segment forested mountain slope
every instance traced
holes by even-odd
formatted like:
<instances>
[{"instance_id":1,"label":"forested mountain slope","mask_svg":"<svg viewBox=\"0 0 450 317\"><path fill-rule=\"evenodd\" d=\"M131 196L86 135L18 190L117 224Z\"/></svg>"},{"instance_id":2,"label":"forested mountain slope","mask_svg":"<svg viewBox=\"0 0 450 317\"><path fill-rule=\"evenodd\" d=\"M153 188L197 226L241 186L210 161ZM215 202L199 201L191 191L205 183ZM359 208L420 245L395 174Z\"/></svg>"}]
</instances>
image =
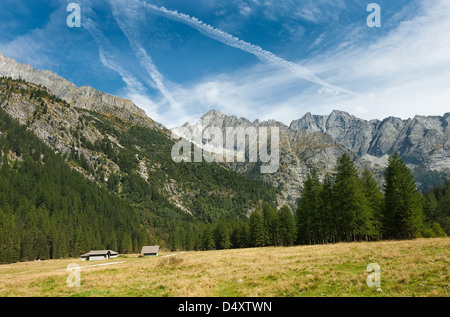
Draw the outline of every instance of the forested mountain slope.
<instances>
[{"instance_id":1,"label":"forested mountain slope","mask_svg":"<svg viewBox=\"0 0 450 317\"><path fill-rule=\"evenodd\" d=\"M225 164L207 163L175 163L171 157L171 150L174 143L166 131L129 121L108 113L104 114L85 109L77 108L50 93L45 87L4 77L0 81L0 107L3 111L2 122L12 124L22 133L9 133L10 125L4 126L0 139L4 142L2 155L6 172L11 170L8 166L16 166L25 178L30 176L23 165L30 165L37 169L36 173L51 173L45 176L35 176L36 183L26 181L38 191L29 190L32 208L29 214L41 207L35 196L45 188L40 182L46 181L56 187L62 178L70 180L66 173L73 173L84 181L72 181L81 186L89 186L88 192L106 196L92 202L93 206L87 209L91 213L114 213L116 208L120 219L124 218L125 224L116 224L120 229L116 235L103 236L101 232L109 230L110 224L103 219L93 221L85 228L82 221L70 223L72 230L51 221L67 222L65 217L51 219L49 226L54 227L55 235L61 232L74 233L68 238L67 249L60 251L62 256L73 255L91 248L109 247L115 249L137 251L144 241L150 240L155 243L166 243L174 232L182 236L190 234L201 235L200 225L214 223L220 219L245 220L252 211L260 207L264 201L275 206L282 195L275 188L231 171ZM11 228L2 232L8 236L8 230L27 231L30 223L22 220L29 216L22 206L8 204L5 223L11 223ZM49 195L57 200L63 199L61 192L74 191L68 199L76 201L78 196L84 197L84 191L70 183L66 189L49 188L44 195ZM54 256L50 241L51 234L45 229L44 255L33 255L43 257ZM3 189L11 191L20 186L12 184L22 178L6 174ZM74 235L84 236L87 232L94 237L82 247L76 247ZM10 198L17 194L16 204L27 203L20 192L16 194L4 194ZM51 166L41 161L54 156L59 166ZM35 140L31 141L11 139L16 134ZM57 213L66 213L64 207L53 207ZM42 227L42 222L49 223L45 218L31 227ZM24 213L19 217L16 211L21 207ZM70 208L84 213L77 205ZM131 215L129 219L123 216L124 211ZM12 223L23 223L18 228ZM39 233L33 234L29 237L39 237ZM37 212L39 218L42 212ZM12 259L17 260L17 254Z\"/></svg>"},{"instance_id":2,"label":"forested mountain slope","mask_svg":"<svg viewBox=\"0 0 450 317\"><path fill-rule=\"evenodd\" d=\"M93 183L71 168L60 155L55 154L53 150L0 109L0 263L8 262L76 256L92 248L117 249L123 252L137 251L140 245L149 241L150 232L140 225L137 211L128 203Z\"/></svg>"}]
</instances>

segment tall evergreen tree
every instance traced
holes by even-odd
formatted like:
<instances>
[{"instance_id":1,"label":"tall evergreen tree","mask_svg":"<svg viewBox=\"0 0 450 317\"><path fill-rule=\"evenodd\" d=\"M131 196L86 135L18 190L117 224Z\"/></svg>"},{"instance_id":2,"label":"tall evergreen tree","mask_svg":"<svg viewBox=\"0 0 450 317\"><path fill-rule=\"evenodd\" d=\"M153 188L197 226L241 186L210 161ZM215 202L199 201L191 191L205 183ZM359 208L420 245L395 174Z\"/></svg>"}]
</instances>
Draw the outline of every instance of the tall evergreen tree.
<instances>
[{"instance_id":1,"label":"tall evergreen tree","mask_svg":"<svg viewBox=\"0 0 450 317\"><path fill-rule=\"evenodd\" d=\"M228 226L225 220L221 219L216 223L214 231L215 243L216 248L219 249L228 249L231 247L230 234Z\"/></svg>"},{"instance_id":2,"label":"tall evergreen tree","mask_svg":"<svg viewBox=\"0 0 450 317\"><path fill-rule=\"evenodd\" d=\"M443 184L439 186L432 189L424 194L425 201L424 204L424 222L426 227L426 231L425 236L442 236L444 231L446 235L450 235L450 180L446 180Z\"/></svg>"},{"instance_id":3,"label":"tall evergreen tree","mask_svg":"<svg viewBox=\"0 0 450 317\"><path fill-rule=\"evenodd\" d=\"M128 234L123 234L120 246L119 252L124 254L131 253L133 250L132 239L130 235Z\"/></svg>"},{"instance_id":4,"label":"tall evergreen tree","mask_svg":"<svg viewBox=\"0 0 450 317\"><path fill-rule=\"evenodd\" d=\"M319 214L321 185L316 172L311 175L308 175L303 187L301 199L297 208L296 214L297 236L297 242L300 244L312 244L320 242L321 232Z\"/></svg>"},{"instance_id":5,"label":"tall evergreen tree","mask_svg":"<svg viewBox=\"0 0 450 317\"><path fill-rule=\"evenodd\" d=\"M250 216L249 222L250 234L250 245L254 247L263 247L265 244L265 238L264 221L262 216L259 211L254 211Z\"/></svg>"},{"instance_id":6,"label":"tall evergreen tree","mask_svg":"<svg viewBox=\"0 0 450 317\"><path fill-rule=\"evenodd\" d=\"M380 239L381 235L381 224L383 205L383 194L381 189L376 182L374 178L372 173L367 169L365 169L362 175L362 179L364 187L364 193L366 197L373 216L373 238Z\"/></svg>"},{"instance_id":7,"label":"tall evergreen tree","mask_svg":"<svg viewBox=\"0 0 450 317\"><path fill-rule=\"evenodd\" d=\"M341 239L345 241L353 241L366 239L373 234L373 228L371 211L366 197L363 190L363 184L353 163L347 154L343 154L338 160L336 169L334 189L333 189L335 205L339 213L338 219L340 228Z\"/></svg>"},{"instance_id":8,"label":"tall evergreen tree","mask_svg":"<svg viewBox=\"0 0 450 317\"><path fill-rule=\"evenodd\" d=\"M278 245L278 215L276 211L268 204L264 203L262 208L263 222L264 224L265 242L264 244L268 246L274 246Z\"/></svg>"},{"instance_id":9,"label":"tall evergreen tree","mask_svg":"<svg viewBox=\"0 0 450 317\"><path fill-rule=\"evenodd\" d=\"M180 247L182 243L181 243L180 239L181 239L179 230L172 224L170 228L171 228L169 235L168 247L172 250L170 251L177 251Z\"/></svg>"},{"instance_id":10,"label":"tall evergreen tree","mask_svg":"<svg viewBox=\"0 0 450 317\"><path fill-rule=\"evenodd\" d=\"M214 236L211 228L208 224L204 229L202 235L202 249L205 250L211 250L215 249L216 245L215 247Z\"/></svg>"},{"instance_id":11,"label":"tall evergreen tree","mask_svg":"<svg viewBox=\"0 0 450 317\"><path fill-rule=\"evenodd\" d=\"M244 222L240 221L233 225L233 227L230 239L232 244L233 249L234 248L242 248L249 247L250 233L249 225L248 222Z\"/></svg>"},{"instance_id":12,"label":"tall evergreen tree","mask_svg":"<svg viewBox=\"0 0 450 317\"><path fill-rule=\"evenodd\" d=\"M413 239L418 235L422 222L422 213L423 211L422 200L411 172L396 151L393 156L389 157L387 167L384 176L385 180L384 191L385 200L382 223L383 227L383 238L388 239Z\"/></svg>"},{"instance_id":13,"label":"tall evergreen tree","mask_svg":"<svg viewBox=\"0 0 450 317\"><path fill-rule=\"evenodd\" d=\"M331 242L336 242L338 234L337 235L336 219L338 218L338 214L336 209L334 206L333 187L334 183L329 174L325 178L321 188L319 199L319 213L322 220L322 230L324 238L324 242L328 243Z\"/></svg>"},{"instance_id":14,"label":"tall evergreen tree","mask_svg":"<svg viewBox=\"0 0 450 317\"><path fill-rule=\"evenodd\" d=\"M289 207L286 205L280 209L278 213L279 223L279 228L278 230L279 234L279 238L280 244L286 246L290 246L294 243L296 236L296 226L294 217Z\"/></svg>"}]
</instances>

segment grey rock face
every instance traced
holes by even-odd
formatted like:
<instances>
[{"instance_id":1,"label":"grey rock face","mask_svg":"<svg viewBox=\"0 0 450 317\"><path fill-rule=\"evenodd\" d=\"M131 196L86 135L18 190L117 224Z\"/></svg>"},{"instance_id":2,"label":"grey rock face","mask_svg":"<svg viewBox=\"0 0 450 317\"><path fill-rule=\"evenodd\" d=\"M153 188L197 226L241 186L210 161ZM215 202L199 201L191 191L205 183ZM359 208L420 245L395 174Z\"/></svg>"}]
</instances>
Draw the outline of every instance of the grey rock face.
<instances>
[{"instance_id":1,"label":"grey rock face","mask_svg":"<svg viewBox=\"0 0 450 317\"><path fill-rule=\"evenodd\" d=\"M58 102L52 102L49 100L38 101L22 95L18 93L12 93L9 98L0 103L0 107L4 109L7 113L24 125L40 139L59 153L63 155L67 155L72 153L83 154L89 165L94 166L96 163L103 162L102 167L104 169L106 179L111 173L119 171L119 167L104 154L100 152L88 148L79 143L79 137L83 137L87 141L93 144L97 141L101 141L105 136L92 124L84 119L79 109L71 107L67 107ZM95 181L94 177L79 166L71 166L89 179ZM40 88L35 84L23 84L23 89L36 88ZM43 104L46 108L45 115L42 110ZM77 131L77 137L74 131ZM35 115L39 112L39 116Z\"/></svg>"},{"instance_id":2,"label":"grey rock face","mask_svg":"<svg viewBox=\"0 0 450 317\"><path fill-rule=\"evenodd\" d=\"M334 111L328 116L313 115L309 113L305 114L301 119L293 121L289 127L280 122L256 120L252 122L244 118L239 118L225 115L218 111L211 110L192 126L188 123L183 126L194 131L203 131L208 128L217 127L224 132L227 127L241 128L256 127L278 127L280 131L280 166L277 172L272 174L260 174L257 165L250 163L228 163L232 169L239 172L262 180L280 189L291 206L295 206L296 199L300 197L302 185L308 174L315 170L321 178L332 173L338 158L344 153L350 155L354 160L357 167L361 169L367 167L380 176L386 166L388 156L397 151L411 167L419 166L438 171L450 171L450 132L449 127L450 113L441 116L429 117L417 116L413 119L403 120L398 118L390 117L383 120L375 120L367 121L341 111ZM248 140L247 150L257 140ZM225 147L225 132L223 146Z\"/></svg>"},{"instance_id":3,"label":"grey rock face","mask_svg":"<svg viewBox=\"0 0 450 317\"><path fill-rule=\"evenodd\" d=\"M290 126L291 130L305 130L311 132L319 132L328 134L347 148L360 155L365 153L370 146L370 128L371 124L363 120L359 119L344 112L335 110L328 116L322 116L312 115L309 113L299 120L292 122Z\"/></svg>"},{"instance_id":4,"label":"grey rock face","mask_svg":"<svg viewBox=\"0 0 450 317\"><path fill-rule=\"evenodd\" d=\"M279 128L280 134L280 145L279 168L275 173L269 174L264 174L260 172L260 164L247 162L245 163L228 163L231 169L243 174L259 179L281 190L285 198L284 202L289 204L294 209L296 205L296 201L300 196L301 192L301 188L308 175L313 169L319 172L319 176L323 177L328 173L332 173L336 160L344 153L354 156L352 152L337 142L329 135L316 128L311 132L303 130L292 129L282 123L273 120L265 121L256 120L252 122L244 118L238 118L235 116L227 116L218 111L212 110L203 116L199 121L192 125L187 123L182 127L190 129L193 132L203 131L209 128L215 127L220 129L223 133L223 147L226 148L226 128L241 128L245 129L251 127L257 130L261 127L265 127L270 128L274 127ZM246 148L248 154L248 148L257 142L257 140L248 138ZM203 144L199 145L204 145L207 141L203 139Z\"/></svg>"},{"instance_id":5,"label":"grey rock face","mask_svg":"<svg viewBox=\"0 0 450 317\"><path fill-rule=\"evenodd\" d=\"M290 128L294 130L301 130L326 133L345 147L359 156L369 155L379 157L392 154L397 151L408 164L420 165L429 169L440 171L449 169L450 149L449 145L450 139L449 121L450 113L440 116L417 116L413 119L403 120L398 118L390 117L382 121L378 120L365 121L340 111L335 111L329 116L314 116L308 113L300 119L292 122Z\"/></svg>"},{"instance_id":6,"label":"grey rock face","mask_svg":"<svg viewBox=\"0 0 450 317\"><path fill-rule=\"evenodd\" d=\"M5 57L0 52L0 76L16 79L22 79L28 82L44 86L53 94L76 107L90 110L102 113L108 113L128 121L163 130L166 128L147 117L143 110L139 108L131 101L112 96L96 90L89 86L84 86L79 88L74 84L52 72L47 70L41 71L33 68L29 65L17 63L15 60Z\"/></svg>"}]
</instances>

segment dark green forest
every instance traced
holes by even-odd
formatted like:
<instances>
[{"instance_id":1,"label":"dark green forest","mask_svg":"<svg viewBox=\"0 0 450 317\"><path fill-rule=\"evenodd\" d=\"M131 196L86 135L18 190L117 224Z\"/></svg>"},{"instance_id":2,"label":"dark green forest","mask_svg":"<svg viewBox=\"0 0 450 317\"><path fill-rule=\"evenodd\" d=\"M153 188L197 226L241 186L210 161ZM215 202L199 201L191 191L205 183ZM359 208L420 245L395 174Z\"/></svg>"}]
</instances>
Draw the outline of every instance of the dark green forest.
<instances>
[{"instance_id":1,"label":"dark green forest","mask_svg":"<svg viewBox=\"0 0 450 317\"><path fill-rule=\"evenodd\" d=\"M305 182L302 189L302 196L294 215L286 205L278 211L268 204L253 212L248 221L217 224L210 229L206 227L199 249L230 248L303 245L361 241L398 240L419 238L444 237L450 234L450 179L441 185L423 193L419 191L412 173L397 153L390 157L384 173L384 187L380 188L371 172L366 169L360 174L348 156L344 154L336 163L335 172L320 181L316 173L312 173Z\"/></svg>"},{"instance_id":2,"label":"dark green forest","mask_svg":"<svg viewBox=\"0 0 450 317\"><path fill-rule=\"evenodd\" d=\"M214 224L204 225L194 233L190 231L173 228L169 245L171 249L204 250L255 247L303 245L345 242L414 239L420 237L443 237L450 234L450 181L427 192L421 193L417 186L412 173L397 153L389 157L389 162L384 172L384 187L380 188L371 172L366 169L360 174L348 156L344 154L337 162L334 173L320 181L316 173L311 174L303 185L301 199L294 213L286 205L276 212L275 206L265 203L251 213L249 219L238 221L229 221L222 219Z\"/></svg>"},{"instance_id":3,"label":"dark green forest","mask_svg":"<svg viewBox=\"0 0 450 317\"><path fill-rule=\"evenodd\" d=\"M141 245L146 243L149 238L148 232L140 224L137 211L121 199L98 186L70 168L63 159L34 135L0 109L0 151L2 155L0 163L0 263L9 262L69 257L74 257L92 248L120 250L120 252L128 252L137 251ZM13 154L17 159L10 159Z\"/></svg>"},{"instance_id":4,"label":"dark green forest","mask_svg":"<svg viewBox=\"0 0 450 317\"><path fill-rule=\"evenodd\" d=\"M297 242L301 244L331 243L347 241L371 241L385 239L413 239L417 237L436 237L450 234L450 214L446 204L449 198L449 181L427 193L421 194L418 189L416 182L411 172L397 153L389 157L387 168L384 173L384 188L379 188L371 172L366 169L360 176L353 163L347 155L343 155L338 161L334 173L321 182L315 174L311 175L304 184L301 201L298 206L296 214L297 230Z\"/></svg>"}]
</instances>

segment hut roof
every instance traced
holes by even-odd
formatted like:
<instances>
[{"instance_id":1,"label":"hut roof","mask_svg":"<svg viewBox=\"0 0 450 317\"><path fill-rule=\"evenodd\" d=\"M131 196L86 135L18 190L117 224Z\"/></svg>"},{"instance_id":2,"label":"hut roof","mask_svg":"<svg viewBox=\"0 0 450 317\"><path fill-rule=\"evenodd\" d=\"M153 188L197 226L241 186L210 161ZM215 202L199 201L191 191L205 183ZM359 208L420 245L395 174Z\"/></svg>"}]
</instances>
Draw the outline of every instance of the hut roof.
<instances>
[{"instance_id":1,"label":"hut roof","mask_svg":"<svg viewBox=\"0 0 450 317\"><path fill-rule=\"evenodd\" d=\"M110 250L93 250L88 253L81 255L81 257L94 256L99 255L99 256L103 255L107 255L109 252L112 255L118 255L118 253L114 251Z\"/></svg>"},{"instance_id":2,"label":"hut roof","mask_svg":"<svg viewBox=\"0 0 450 317\"><path fill-rule=\"evenodd\" d=\"M159 246L144 246L141 251L141 254L156 253L160 252L159 251Z\"/></svg>"}]
</instances>

